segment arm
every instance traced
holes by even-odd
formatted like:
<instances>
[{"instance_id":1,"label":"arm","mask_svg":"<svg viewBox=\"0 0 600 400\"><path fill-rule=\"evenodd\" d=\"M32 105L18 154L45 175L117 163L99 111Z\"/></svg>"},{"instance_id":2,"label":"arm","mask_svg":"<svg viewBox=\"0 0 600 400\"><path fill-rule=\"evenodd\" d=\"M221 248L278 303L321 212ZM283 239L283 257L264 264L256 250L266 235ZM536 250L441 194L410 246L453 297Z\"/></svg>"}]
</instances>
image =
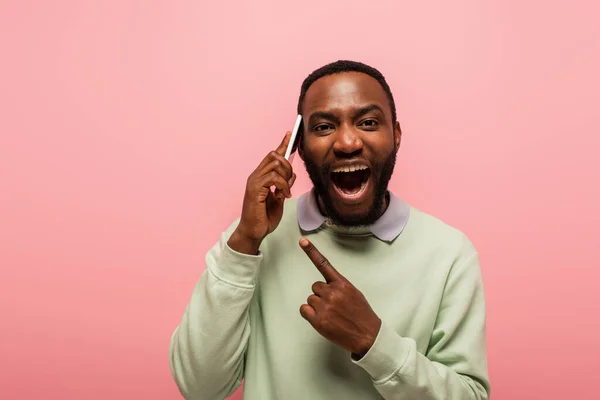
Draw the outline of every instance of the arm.
<instances>
[{"instance_id":1,"label":"arm","mask_svg":"<svg viewBox=\"0 0 600 400\"><path fill-rule=\"evenodd\" d=\"M206 257L206 268L195 288L180 324L173 334L170 347L170 364L173 377L182 395L187 399L222 399L230 395L240 386L243 376L245 353L250 333L248 310L254 292L255 280L262 255L250 255L239 253L227 245L228 236L227 232L222 235L221 241L210 250Z\"/></svg>"},{"instance_id":2,"label":"arm","mask_svg":"<svg viewBox=\"0 0 600 400\"><path fill-rule=\"evenodd\" d=\"M179 325L172 336L170 350L170 363L172 374L180 391L186 399L222 399L233 393L240 385L244 375L244 358L250 334L249 307L255 288L255 281L262 258L259 248L266 236L275 230L282 218L285 198L291 197L291 188L295 180L291 165L283 156L292 134L288 132L276 150L270 152L248 178L240 220L222 235L221 241L210 250L206 258L206 268L195 288L189 304Z\"/></svg>"},{"instance_id":3,"label":"arm","mask_svg":"<svg viewBox=\"0 0 600 400\"><path fill-rule=\"evenodd\" d=\"M407 400L412 399L435 400L485 400L489 399L490 387L487 368L485 329L485 301L479 263L476 252L460 260L454 265L449 274L435 325L426 356L418 353L414 339L402 337L383 322L374 344L364 357L354 362L369 373L377 390L387 400Z\"/></svg>"}]
</instances>

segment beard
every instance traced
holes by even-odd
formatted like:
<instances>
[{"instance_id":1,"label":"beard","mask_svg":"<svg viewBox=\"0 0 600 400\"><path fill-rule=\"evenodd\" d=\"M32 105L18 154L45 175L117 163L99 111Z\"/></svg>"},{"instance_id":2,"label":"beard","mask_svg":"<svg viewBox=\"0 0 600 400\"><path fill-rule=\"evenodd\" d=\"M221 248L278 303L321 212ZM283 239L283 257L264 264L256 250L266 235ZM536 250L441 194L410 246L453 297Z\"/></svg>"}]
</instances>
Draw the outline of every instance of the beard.
<instances>
[{"instance_id":1,"label":"beard","mask_svg":"<svg viewBox=\"0 0 600 400\"><path fill-rule=\"evenodd\" d=\"M372 164L370 178L374 187L374 198L373 203L367 212L355 215L344 215L336 210L329 192L329 188L332 183L331 179L332 163L326 163L319 167L308 157L304 157L304 163L308 174L313 184L317 198L321 200L324 208L325 215L336 225L348 227L366 226L371 225L382 215L383 209L387 194L389 182L393 173L396 161L396 152L393 148L391 152L383 161Z\"/></svg>"}]
</instances>

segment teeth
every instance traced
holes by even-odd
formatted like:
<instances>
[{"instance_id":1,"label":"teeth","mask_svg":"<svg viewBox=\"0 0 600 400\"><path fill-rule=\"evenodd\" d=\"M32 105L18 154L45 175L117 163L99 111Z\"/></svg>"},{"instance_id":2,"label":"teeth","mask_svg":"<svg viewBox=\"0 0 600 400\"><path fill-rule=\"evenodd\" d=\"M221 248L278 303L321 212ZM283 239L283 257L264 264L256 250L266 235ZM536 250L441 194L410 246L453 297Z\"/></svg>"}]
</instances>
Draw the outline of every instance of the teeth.
<instances>
[{"instance_id":1,"label":"teeth","mask_svg":"<svg viewBox=\"0 0 600 400\"><path fill-rule=\"evenodd\" d=\"M334 169L333 172L337 172L335 173L342 172L351 172L368 169L368 167L364 165L351 165L349 166L339 167Z\"/></svg>"}]
</instances>

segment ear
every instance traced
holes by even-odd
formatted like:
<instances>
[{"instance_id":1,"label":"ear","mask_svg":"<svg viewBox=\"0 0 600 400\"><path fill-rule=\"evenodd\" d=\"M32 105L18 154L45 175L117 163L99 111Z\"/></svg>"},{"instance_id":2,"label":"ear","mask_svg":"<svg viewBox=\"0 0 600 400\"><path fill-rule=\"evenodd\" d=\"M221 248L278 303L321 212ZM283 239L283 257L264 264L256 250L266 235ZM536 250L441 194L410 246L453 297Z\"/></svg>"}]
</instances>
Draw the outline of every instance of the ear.
<instances>
[{"instance_id":1,"label":"ear","mask_svg":"<svg viewBox=\"0 0 600 400\"><path fill-rule=\"evenodd\" d=\"M396 152L399 150L401 142L402 131L400 126L399 121L396 121L394 125L394 136L395 148Z\"/></svg>"}]
</instances>

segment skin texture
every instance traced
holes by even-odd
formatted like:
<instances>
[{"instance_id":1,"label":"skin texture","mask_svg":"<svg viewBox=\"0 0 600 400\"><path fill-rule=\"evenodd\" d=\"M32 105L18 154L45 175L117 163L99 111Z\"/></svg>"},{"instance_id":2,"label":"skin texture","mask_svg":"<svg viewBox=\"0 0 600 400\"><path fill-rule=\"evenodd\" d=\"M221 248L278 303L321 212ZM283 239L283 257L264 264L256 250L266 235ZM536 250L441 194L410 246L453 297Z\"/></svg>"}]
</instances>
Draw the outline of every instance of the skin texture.
<instances>
[{"instance_id":1,"label":"skin texture","mask_svg":"<svg viewBox=\"0 0 600 400\"><path fill-rule=\"evenodd\" d=\"M387 185L392 174L401 136L400 123L392 121L390 105L384 90L375 79L363 73L346 72L323 77L314 82L307 92L302 106L304 127L298 151L314 184L320 211L337 223L344 225L367 225L378 219L387 207L386 195ZM306 255L324 277L325 281L315 282L306 304L300 305L300 313L322 336L360 358L371 348L382 324L362 293L335 269L329 262L306 238L299 242ZM240 223L227 244L234 250L246 254L257 255L261 243L267 235L274 231L281 221L285 199L291 197L291 189L296 177L290 164L283 156L291 135L289 131L279 146L268 154L248 178ZM334 190L330 178L331 171L336 166L361 160L371 171L366 194L358 201L344 201Z\"/></svg>"}]
</instances>

